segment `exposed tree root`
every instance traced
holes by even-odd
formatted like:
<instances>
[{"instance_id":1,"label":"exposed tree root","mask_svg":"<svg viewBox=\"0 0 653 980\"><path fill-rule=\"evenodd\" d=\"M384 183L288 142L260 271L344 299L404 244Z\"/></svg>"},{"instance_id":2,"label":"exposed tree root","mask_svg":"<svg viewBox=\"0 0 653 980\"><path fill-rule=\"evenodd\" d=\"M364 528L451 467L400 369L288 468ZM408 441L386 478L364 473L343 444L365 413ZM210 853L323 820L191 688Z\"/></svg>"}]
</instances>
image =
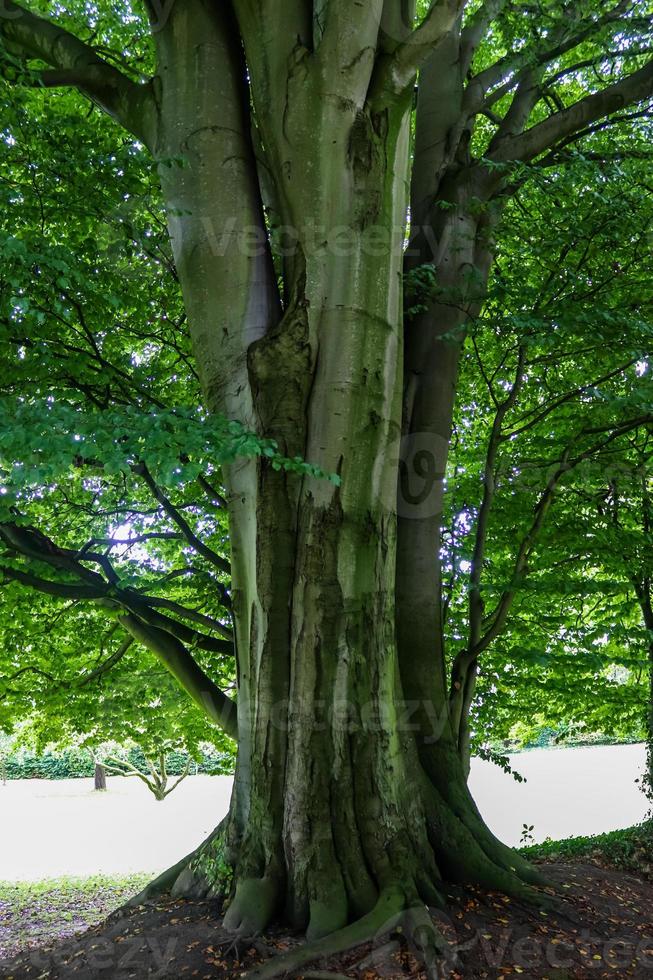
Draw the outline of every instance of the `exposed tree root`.
<instances>
[{"instance_id":1,"label":"exposed tree root","mask_svg":"<svg viewBox=\"0 0 653 980\"><path fill-rule=\"evenodd\" d=\"M345 952L371 940L395 927L406 905L406 896L402 888L390 888L384 890L373 910L362 918L340 930L312 943L306 944L254 969L247 974L247 980L268 980L299 969L315 960Z\"/></svg>"},{"instance_id":2,"label":"exposed tree root","mask_svg":"<svg viewBox=\"0 0 653 980\"><path fill-rule=\"evenodd\" d=\"M189 874L189 869L192 861L211 843L222 834L226 825L226 817L211 833L204 842L174 865L163 872L146 886L143 890L121 907L127 909L136 907L155 900L165 894L174 894L175 887L182 876ZM192 897L182 888L179 893L187 897ZM204 893L195 897L205 897Z\"/></svg>"},{"instance_id":3,"label":"exposed tree root","mask_svg":"<svg viewBox=\"0 0 653 980\"><path fill-rule=\"evenodd\" d=\"M409 941L412 951L420 960L425 970L428 980L439 980L441 975L439 966L447 949L448 945L436 929L427 909L423 906L417 906L407 910L402 920L402 928Z\"/></svg>"},{"instance_id":4,"label":"exposed tree root","mask_svg":"<svg viewBox=\"0 0 653 980\"><path fill-rule=\"evenodd\" d=\"M304 980L351 980L351 978L343 974L331 972L319 971L312 971L304 973Z\"/></svg>"},{"instance_id":5,"label":"exposed tree root","mask_svg":"<svg viewBox=\"0 0 653 980\"><path fill-rule=\"evenodd\" d=\"M192 852L175 865L163 872L156 878L145 886L143 890L123 905L123 909L133 908L147 903L153 901L162 895L169 893L180 875L187 867L189 862L192 858L194 852Z\"/></svg>"},{"instance_id":6,"label":"exposed tree root","mask_svg":"<svg viewBox=\"0 0 653 980\"><path fill-rule=\"evenodd\" d=\"M404 933L409 941L413 950L422 960L430 980L439 978L438 962L446 951L447 944L437 931L426 908L422 906L406 908L406 896L402 888L397 887L385 889L372 911L354 923L315 942L306 944L257 967L247 974L247 980L268 980L285 975L319 959L341 954L368 942L380 939L395 929ZM333 974L317 972L306 976L333 978Z\"/></svg>"},{"instance_id":7,"label":"exposed tree root","mask_svg":"<svg viewBox=\"0 0 653 980\"><path fill-rule=\"evenodd\" d=\"M382 958L387 957L401 949L401 945L397 940L391 939L383 945L374 949L371 953L366 955L364 958L352 965L352 969L359 971L368 971Z\"/></svg>"},{"instance_id":8,"label":"exposed tree root","mask_svg":"<svg viewBox=\"0 0 653 980\"><path fill-rule=\"evenodd\" d=\"M226 930L240 936L254 935L262 932L268 924L273 916L278 903L279 891L278 883L271 878L246 879L238 883L233 899L225 915L223 925Z\"/></svg>"}]
</instances>

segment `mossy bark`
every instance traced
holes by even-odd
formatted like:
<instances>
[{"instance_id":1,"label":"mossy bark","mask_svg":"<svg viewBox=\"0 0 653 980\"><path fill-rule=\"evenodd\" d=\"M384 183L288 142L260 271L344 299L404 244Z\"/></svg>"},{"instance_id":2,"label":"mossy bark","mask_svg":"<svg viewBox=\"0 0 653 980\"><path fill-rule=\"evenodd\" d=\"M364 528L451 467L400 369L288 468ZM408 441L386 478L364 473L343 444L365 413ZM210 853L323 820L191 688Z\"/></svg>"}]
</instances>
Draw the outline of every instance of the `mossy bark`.
<instances>
[{"instance_id":1,"label":"mossy bark","mask_svg":"<svg viewBox=\"0 0 653 980\"><path fill-rule=\"evenodd\" d=\"M232 240L225 256L216 247L216 231L233 221L250 230L263 228L262 202L250 176L256 169L244 75L230 17L197 0L174 8L158 42L162 70L158 82L160 157L184 156L184 168L161 165L175 254L207 404L276 439L285 454L302 457L339 477L339 484L275 471L262 459L237 462L226 475L231 523L232 585L238 676L238 758L230 812L219 832L184 865L173 886L176 894L223 896L229 901L224 925L246 935L262 929L277 915L318 938L370 913L384 896L401 894L403 903L437 902L442 874L456 881L496 885L521 896L527 893L515 861L485 828L466 788L450 711L432 574L420 581L424 561L437 566L437 553L418 548L412 569L406 535L397 575L397 479L400 463L404 394L402 280L407 201L411 93L381 107L370 97L377 27L363 19L355 38L359 56L346 60L349 35L327 37L308 65L306 38L291 38L285 51L269 48L257 14L239 4L239 30L247 51L258 156L269 177L277 220L292 230L292 245L280 262L285 294L280 300L265 237L261 253ZM213 89L228 54L234 66L232 87L219 94ZM402 582L420 593L413 615ZM413 346L410 371L419 371Z\"/></svg>"}]
</instances>

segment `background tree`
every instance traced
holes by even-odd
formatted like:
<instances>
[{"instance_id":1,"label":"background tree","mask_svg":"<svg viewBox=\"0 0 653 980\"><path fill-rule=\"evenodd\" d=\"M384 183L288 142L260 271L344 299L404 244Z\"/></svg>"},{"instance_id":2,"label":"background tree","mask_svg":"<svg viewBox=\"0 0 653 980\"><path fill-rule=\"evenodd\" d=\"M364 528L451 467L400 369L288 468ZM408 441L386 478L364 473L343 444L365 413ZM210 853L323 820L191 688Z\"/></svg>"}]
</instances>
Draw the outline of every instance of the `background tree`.
<instances>
[{"instance_id":1,"label":"background tree","mask_svg":"<svg viewBox=\"0 0 653 980\"><path fill-rule=\"evenodd\" d=\"M458 642L467 637L469 593L477 523L487 477L475 447L490 443L498 408L488 391L502 391L502 375L512 351L523 343L532 362L513 407L518 424L504 423L510 442L499 441L496 469L491 476L492 504L488 512L485 558L481 576L481 599L491 608L509 580L520 526L529 527L541 460L552 458L558 439L566 440L584 424L596 428L606 413L615 419L626 407L633 417L650 406L650 285L646 268L650 230L650 195L645 164L638 161L606 165L579 155L555 180L555 194L550 194L553 174L533 180L508 209L502 230L501 253L487 304L463 364L448 503L450 528L445 537L448 570L446 604L450 635ZM481 660L478 699L471 718L476 747L517 730L527 734L544 725L644 738L649 701L646 633L630 576L636 568L641 581L645 578L647 546L641 519L641 493L649 478L648 422L609 444L607 451L569 472L560 481L548 520L542 525L526 572L516 583L510 615ZM612 521L609 503L615 498L613 483L619 488L623 537ZM567 197L581 200L572 215L560 211L559 201ZM533 221L548 231L524 248ZM480 368L485 379L485 391L473 382Z\"/></svg>"},{"instance_id":2,"label":"background tree","mask_svg":"<svg viewBox=\"0 0 653 980\"><path fill-rule=\"evenodd\" d=\"M139 22L104 7L90 26L72 5L55 24L8 1L1 24L9 76L46 87L72 86L111 114L155 160L207 419L194 412L149 412L153 436L144 437L145 404L84 415L55 396L49 408L34 396L21 408L19 438L3 440L3 452L35 466L6 466L5 569L10 579L119 613L120 625L159 656L196 700L239 739L234 799L226 825L177 878L177 891L222 894L225 858L236 886L224 924L249 933L280 912L315 938L342 928L332 945L347 944L407 904L436 899L438 878L480 883L531 899L536 873L488 833L467 791L459 753L463 713L456 707L476 660L466 661L449 694L440 610L440 505L437 479L423 500L396 493L399 462L419 475L424 442L434 475L444 473L459 353L470 314L478 311L493 253L492 235L505 201L527 176L523 165L554 163L571 142L645 108L653 90L653 63L646 58L652 14L647 3L584 4L581 10L553 0L533 11L528 4L439 0L420 10L391 0L354 7L336 0L317 4L238 1L217 10L198 0L166 7L150 4L151 45ZM146 489L214 575L228 574L237 659L238 707L217 687L196 651L220 652L211 632L182 606L171 617L121 579L106 554L47 533L26 516L35 497L68 479L65 462L97 479L116 474L126 495ZM182 495L211 466L220 466L229 513L230 571L163 488L173 482ZM403 329L401 283L407 183L411 181L411 228L408 269L433 264L436 295ZM420 72L412 169L409 154L414 78ZM404 698L418 708L409 727L399 710ZM220 424L227 415L255 435ZM297 966L304 952L274 968ZM272 239L282 246L275 266Z\"/></svg>"}]
</instances>

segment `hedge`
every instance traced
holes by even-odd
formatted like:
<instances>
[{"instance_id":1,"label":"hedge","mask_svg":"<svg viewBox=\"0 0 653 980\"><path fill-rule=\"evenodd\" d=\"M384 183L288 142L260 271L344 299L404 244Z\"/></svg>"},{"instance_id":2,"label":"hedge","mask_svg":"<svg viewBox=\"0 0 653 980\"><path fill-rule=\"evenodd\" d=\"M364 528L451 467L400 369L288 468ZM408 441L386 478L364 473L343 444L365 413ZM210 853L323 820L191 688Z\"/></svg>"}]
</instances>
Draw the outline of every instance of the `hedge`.
<instances>
[{"instance_id":1,"label":"hedge","mask_svg":"<svg viewBox=\"0 0 653 980\"><path fill-rule=\"evenodd\" d=\"M43 779L87 778L94 775L95 764L89 752L81 749L70 749L59 752L45 752L38 755L27 750L20 750L4 755L0 752L0 778L9 780L38 778ZM203 754L200 764L191 759L191 773L220 774L229 774L233 772L233 759L230 754L217 752ZM166 768L170 775L179 775L184 771L188 761L188 754L179 752L172 752L166 756ZM130 749L127 756L132 765L146 768L145 757L139 749Z\"/></svg>"}]
</instances>

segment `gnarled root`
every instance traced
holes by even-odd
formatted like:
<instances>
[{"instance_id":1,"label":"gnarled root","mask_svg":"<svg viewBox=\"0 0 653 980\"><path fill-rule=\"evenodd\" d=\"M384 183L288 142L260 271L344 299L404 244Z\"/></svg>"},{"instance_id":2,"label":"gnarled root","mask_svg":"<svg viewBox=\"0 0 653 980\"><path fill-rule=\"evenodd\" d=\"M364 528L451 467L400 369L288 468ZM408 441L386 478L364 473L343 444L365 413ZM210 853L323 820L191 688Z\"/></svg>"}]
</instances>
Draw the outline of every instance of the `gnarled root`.
<instances>
[{"instance_id":1,"label":"gnarled root","mask_svg":"<svg viewBox=\"0 0 653 980\"><path fill-rule=\"evenodd\" d=\"M174 897L179 896L191 898L202 898L207 897L209 890L208 885L200 880L196 873L192 870L200 858L210 846L223 838L227 822L226 817L212 832L201 845L191 852L174 865L162 873L145 887L141 892L127 902L122 908L127 909L143 905L155 900L165 894L170 894Z\"/></svg>"},{"instance_id":2,"label":"gnarled root","mask_svg":"<svg viewBox=\"0 0 653 980\"><path fill-rule=\"evenodd\" d=\"M170 892L175 882L187 866L192 856L192 852L175 865L165 871L152 881L147 884L144 889L122 906L123 910L143 905L155 900L161 896Z\"/></svg>"},{"instance_id":3,"label":"gnarled root","mask_svg":"<svg viewBox=\"0 0 653 980\"><path fill-rule=\"evenodd\" d=\"M260 934L271 920L277 907L279 899L279 885L272 877L256 879L244 879L238 883L234 897L225 915L223 925L226 930L235 934L248 936Z\"/></svg>"},{"instance_id":4,"label":"gnarled root","mask_svg":"<svg viewBox=\"0 0 653 980\"><path fill-rule=\"evenodd\" d=\"M342 929L312 943L308 943L254 969L247 974L247 980L269 980L301 969L312 962L343 953L373 940L380 940L394 930L404 932L413 950L423 961L429 977L435 980L439 977L437 962L442 956L447 946L446 942L437 931L425 907L421 906L407 907L407 898L403 889L397 886L387 888L382 892L376 905L367 915Z\"/></svg>"}]
</instances>

